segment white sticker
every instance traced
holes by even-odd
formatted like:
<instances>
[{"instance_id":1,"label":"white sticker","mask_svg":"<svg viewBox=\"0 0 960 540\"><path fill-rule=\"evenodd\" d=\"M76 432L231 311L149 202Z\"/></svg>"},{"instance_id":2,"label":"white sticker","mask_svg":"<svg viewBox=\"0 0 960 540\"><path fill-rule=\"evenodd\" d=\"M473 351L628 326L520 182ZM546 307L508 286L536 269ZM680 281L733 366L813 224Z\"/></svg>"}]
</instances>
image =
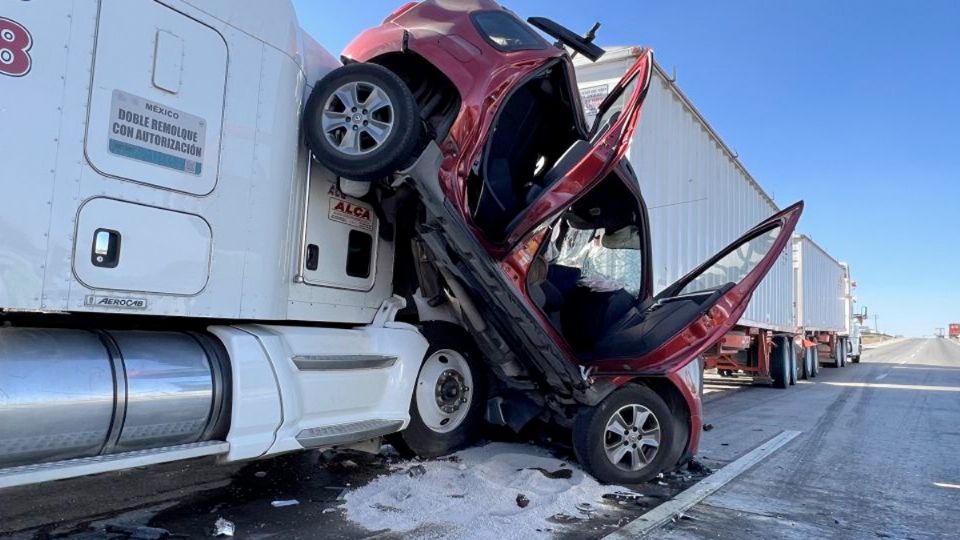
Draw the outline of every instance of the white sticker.
<instances>
[{"instance_id":1,"label":"white sticker","mask_svg":"<svg viewBox=\"0 0 960 540\"><path fill-rule=\"evenodd\" d=\"M579 91L585 115L588 121L588 125L592 124L594 119L598 113L599 106L609 93L609 84L601 84L587 87L581 87Z\"/></svg>"},{"instance_id":2,"label":"white sticker","mask_svg":"<svg viewBox=\"0 0 960 540\"><path fill-rule=\"evenodd\" d=\"M84 304L89 307L110 308L116 308L140 310L145 310L149 304L145 298L115 297L110 296L86 295Z\"/></svg>"},{"instance_id":3,"label":"white sticker","mask_svg":"<svg viewBox=\"0 0 960 540\"><path fill-rule=\"evenodd\" d=\"M112 95L111 112L108 137L109 151L114 154L199 176L202 171L206 124L205 120L197 116L115 89Z\"/></svg>"},{"instance_id":4,"label":"white sticker","mask_svg":"<svg viewBox=\"0 0 960 540\"><path fill-rule=\"evenodd\" d=\"M329 198L329 211L328 216L330 220L345 224L351 227L367 231L373 231L375 223L375 217L371 209L346 200L335 197Z\"/></svg>"}]
</instances>

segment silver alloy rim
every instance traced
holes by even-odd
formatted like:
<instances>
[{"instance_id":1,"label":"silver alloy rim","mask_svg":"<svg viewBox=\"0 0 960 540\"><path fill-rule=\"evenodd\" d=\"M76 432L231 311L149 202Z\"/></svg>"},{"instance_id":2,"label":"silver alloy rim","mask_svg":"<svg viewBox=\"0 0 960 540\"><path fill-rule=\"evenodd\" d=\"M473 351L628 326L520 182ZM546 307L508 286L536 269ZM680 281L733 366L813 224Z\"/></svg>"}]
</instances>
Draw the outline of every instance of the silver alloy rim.
<instances>
[{"instance_id":1,"label":"silver alloy rim","mask_svg":"<svg viewBox=\"0 0 960 540\"><path fill-rule=\"evenodd\" d=\"M418 412L423 423L434 432L447 433L454 430L461 425L466 418L471 406L473 381L469 365L463 355L451 349L442 349L433 353L425 360L418 377L415 395Z\"/></svg>"},{"instance_id":2,"label":"silver alloy rim","mask_svg":"<svg viewBox=\"0 0 960 540\"><path fill-rule=\"evenodd\" d=\"M638 404L630 404L622 407L609 418L606 425L604 435L604 441L606 456L616 467L628 471L637 471L648 465L657 455L661 441L661 431L658 419L648 408Z\"/></svg>"},{"instance_id":3,"label":"silver alloy rim","mask_svg":"<svg viewBox=\"0 0 960 540\"><path fill-rule=\"evenodd\" d=\"M367 154L381 147L391 134L395 120L394 107L388 95L377 85L367 82L351 82L341 86L327 99L322 112L321 125L324 135L333 148L346 155L355 156Z\"/></svg>"}]
</instances>

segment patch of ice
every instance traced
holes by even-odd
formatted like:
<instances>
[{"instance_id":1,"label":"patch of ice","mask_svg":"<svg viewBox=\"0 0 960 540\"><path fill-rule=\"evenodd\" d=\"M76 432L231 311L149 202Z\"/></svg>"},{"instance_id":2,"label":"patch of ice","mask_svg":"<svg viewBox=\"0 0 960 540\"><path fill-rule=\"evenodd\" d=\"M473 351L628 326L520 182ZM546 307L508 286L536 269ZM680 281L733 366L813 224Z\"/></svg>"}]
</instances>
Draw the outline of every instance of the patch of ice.
<instances>
[{"instance_id":1,"label":"patch of ice","mask_svg":"<svg viewBox=\"0 0 960 540\"><path fill-rule=\"evenodd\" d=\"M616 486L603 486L581 470L551 456L543 449L531 445L500 443L492 443L457 453L458 461L440 460L421 462L426 472L413 478L402 472L418 463L410 462L364 486L347 492L345 508L348 519L370 530L389 530L402 533L422 527L432 532L442 530L445 537L501 540L508 537L547 537L565 526L546 520L557 514L589 518L577 508L585 503L594 508L600 507L603 493L629 490ZM549 478L540 471L529 469L537 467L550 471L562 468L572 468L571 478ZM523 494L531 502L521 509L517 503L517 494Z\"/></svg>"}]
</instances>

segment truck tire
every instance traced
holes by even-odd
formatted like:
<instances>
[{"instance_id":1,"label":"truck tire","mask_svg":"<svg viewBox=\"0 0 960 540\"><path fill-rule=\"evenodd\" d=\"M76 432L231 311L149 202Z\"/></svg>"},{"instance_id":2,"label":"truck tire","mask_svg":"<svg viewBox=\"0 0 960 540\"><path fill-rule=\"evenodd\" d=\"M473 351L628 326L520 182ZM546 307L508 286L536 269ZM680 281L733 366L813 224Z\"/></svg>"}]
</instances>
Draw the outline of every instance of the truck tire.
<instances>
[{"instance_id":1,"label":"truck tire","mask_svg":"<svg viewBox=\"0 0 960 540\"><path fill-rule=\"evenodd\" d=\"M805 352L809 355L812 368L811 374L814 378L818 377L820 364L819 363L819 355L818 350L816 346L805 349Z\"/></svg>"},{"instance_id":2,"label":"truck tire","mask_svg":"<svg viewBox=\"0 0 960 540\"><path fill-rule=\"evenodd\" d=\"M790 385L792 364L789 357L789 347L786 339L782 336L778 336L774 338L770 361L770 368L773 387L782 389L786 389Z\"/></svg>"},{"instance_id":3,"label":"truck tire","mask_svg":"<svg viewBox=\"0 0 960 540\"><path fill-rule=\"evenodd\" d=\"M840 352L841 360L841 367L845 367L847 363L848 356L847 345L846 339L842 339L840 344L841 354Z\"/></svg>"},{"instance_id":4,"label":"truck tire","mask_svg":"<svg viewBox=\"0 0 960 540\"><path fill-rule=\"evenodd\" d=\"M837 368L843 367L843 362L842 355L843 353L842 340L838 340L832 352L833 354L833 360L832 367Z\"/></svg>"},{"instance_id":5,"label":"truck tire","mask_svg":"<svg viewBox=\"0 0 960 540\"><path fill-rule=\"evenodd\" d=\"M789 339L786 346L788 350L790 366L790 376L789 383L791 386L795 385L800 377L801 366L796 357L793 353L793 348L789 344Z\"/></svg>"},{"instance_id":6,"label":"truck tire","mask_svg":"<svg viewBox=\"0 0 960 540\"><path fill-rule=\"evenodd\" d=\"M384 67L374 64L357 63L343 66L332 71L318 81L305 106L303 118L303 128L307 144L316 159L338 176L359 181L372 181L386 177L410 163L415 156L423 128L414 96L398 75Z\"/></svg>"},{"instance_id":7,"label":"truck tire","mask_svg":"<svg viewBox=\"0 0 960 540\"><path fill-rule=\"evenodd\" d=\"M594 407L583 407L576 416L572 432L573 446L576 457L583 468L601 482L615 484L630 484L643 482L676 465L685 448L687 438L684 430L688 429L658 394L646 386L631 384L617 389Z\"/></svg>"},{"instance_id":8,"label":"truck tire","mask_svg":"<svg viewBox=\"0 0 960 540\"><path fill-rule=\"evenodd\" d=\"M802 379L810 379L815 376L814 372L812 359L805 348L804 350L802 347L800 352L802 356L803 372Z\"/></svg>"},{"instance_id":9,"label":"truck tire","mask_svg":"<svg viewBox=\"0 0 960 540\"><path fill-rule=\"evenodd\" d=\"M463 328L448 322L426 322L420 330L430 344L415 385L410 407L410 422L407 428L388 439L402 455L430 458L446 455L474 443L478 438L482 428L487 385L486 374L481 355L472 338Z\"/></svg>"}]
</instances>

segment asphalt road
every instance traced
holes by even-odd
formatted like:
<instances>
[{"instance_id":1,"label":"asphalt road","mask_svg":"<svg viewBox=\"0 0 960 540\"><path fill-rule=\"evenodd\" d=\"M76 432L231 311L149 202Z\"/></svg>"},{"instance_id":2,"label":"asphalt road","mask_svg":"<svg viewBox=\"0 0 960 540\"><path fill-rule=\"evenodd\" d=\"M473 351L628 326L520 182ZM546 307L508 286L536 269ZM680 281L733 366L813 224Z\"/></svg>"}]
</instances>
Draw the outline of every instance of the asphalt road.
<instances>
[{"instance_id":1,"label":"asphalt road","mask_svg":"<svg viewBox=\"0 0 960 540\"><path fill-rule=\"evenodd\" d=\"M862 363L840 369L822 368L820 377L785 390L751 386L745 381L710 381L705 414L713 429L705 433L699 458L710 466L721 467L786 429L803 433L755 467L689 511L685 518L654 535L674 539L707 538L960 538L954 515L960 504L960 345L942 340L908 340L865 352ZM406 535L363 529L344 518L341 497L346 487L362 485L396 467L388 457L338 454L320 465L293 458L217 466L203 459L0 491L0 537L104 539L129 538L123 527L152 526L188 537L209 537L217 517L226 516L236 524L238 538L368 538L401 538ZM612 506L566 532L569 537L600 537L646 509ZM647 495L644 504L653 505L686 487L669 480L668 485L631 486ZM296 507L272 508L272 500L298 499Z\"/></svg>"},{"instance_id":2,"label":"asphalt road","mask_svg":"<svg viewBox=\"0 0 960 540\"><path fill-rule=\"evenodd\" d=\"M841 369L821 368L820 377L785 390L756 387L732 390L711 395L706 406L706 418L715 428L705 434L700 455L709 463L720 464L733 460L782 430L799 430L802 434L763 462L690 510L685 517L655 536L674 539L709 538L731 539L750 538L960 538L955 512L960 508L960 345L941 339L913 339L865 351L861 362Z\"/></svg>"}]
</instances>

